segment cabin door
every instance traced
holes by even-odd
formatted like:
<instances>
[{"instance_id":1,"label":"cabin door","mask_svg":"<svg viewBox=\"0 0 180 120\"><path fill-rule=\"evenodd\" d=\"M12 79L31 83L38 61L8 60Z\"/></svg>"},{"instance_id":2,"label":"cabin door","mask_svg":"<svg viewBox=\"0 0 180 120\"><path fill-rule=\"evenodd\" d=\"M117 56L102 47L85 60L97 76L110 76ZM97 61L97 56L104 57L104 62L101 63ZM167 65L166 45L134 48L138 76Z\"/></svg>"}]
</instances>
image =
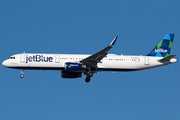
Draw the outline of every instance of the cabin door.
<instances>
[{"instance_id":1,"label":"cabin door","mask_svg":"<svg viewBox=\"0 0 180 120\"><path fill-rule=\"evenodd\" d=\"M145 65L149 65L149 57L145 57Z\"/></svg>"},{"instance_id":2,"label":"cabin door","mask_svg":"<svg viewBox=\"0 0 180 120\"><path fill-rule=\"evenodd\" d=\"M20 55L20 62L25 62L25 53L21 54Z\"/></svg>"},{"instance_id":3,"label":"cabin door","mask_svg":"<svg viewBox=\"0 0 180 120\"><path fill-rule=\"evenodd\" d=\"M55 62L58 63L60 62L60 55L55 55Z\"/></svg>"}]
</instances>

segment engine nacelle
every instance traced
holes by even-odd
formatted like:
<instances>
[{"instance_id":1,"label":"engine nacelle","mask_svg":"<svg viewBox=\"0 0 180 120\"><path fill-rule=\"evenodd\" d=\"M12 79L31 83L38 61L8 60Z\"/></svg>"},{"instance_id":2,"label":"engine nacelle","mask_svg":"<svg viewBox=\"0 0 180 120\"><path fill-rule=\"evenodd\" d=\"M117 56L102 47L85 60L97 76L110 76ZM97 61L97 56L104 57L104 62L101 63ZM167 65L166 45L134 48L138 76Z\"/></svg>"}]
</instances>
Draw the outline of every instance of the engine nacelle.
<instances>
[{"instance_id":1,"label":"engine nacelle","mask_svg":"<svg viewBox=\"0 0 180 120\"><path fill-rule=\"evenodd\" d=\"M85 68L85 66L80 63L76 63L69 62L65 63L65 70L81 70Z\"/></svg>"},{"instance_id":2,"label":"engine nacelle","mask_svg":"<svg viewBox=\"0 0 180 120\"><path fill-rule=\"evenodd\" d=\"M74 72L62 70L61 73L61 77L64 78L77 78L82 77L82 72Z\"/></svg>"}]
</instances>

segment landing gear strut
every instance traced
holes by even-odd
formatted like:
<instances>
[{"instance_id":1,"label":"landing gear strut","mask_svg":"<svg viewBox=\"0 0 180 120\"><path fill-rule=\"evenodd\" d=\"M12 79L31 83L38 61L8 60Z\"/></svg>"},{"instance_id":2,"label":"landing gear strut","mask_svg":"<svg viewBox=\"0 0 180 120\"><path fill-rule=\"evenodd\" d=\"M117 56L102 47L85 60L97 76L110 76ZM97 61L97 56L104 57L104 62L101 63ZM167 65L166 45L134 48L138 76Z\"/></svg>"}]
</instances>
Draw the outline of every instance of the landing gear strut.
<instances>
[{"instance_id":1,"label":"landing gear strut","mask_svg":"<svg viewBox=\"0 0 180 120\"><path fill-rule=\"evenodd\" d=\"M23 73L24 75L24 70L22 70L21 73L20 78L23 78L24 77Z\"/></svg>"}]
</instances>

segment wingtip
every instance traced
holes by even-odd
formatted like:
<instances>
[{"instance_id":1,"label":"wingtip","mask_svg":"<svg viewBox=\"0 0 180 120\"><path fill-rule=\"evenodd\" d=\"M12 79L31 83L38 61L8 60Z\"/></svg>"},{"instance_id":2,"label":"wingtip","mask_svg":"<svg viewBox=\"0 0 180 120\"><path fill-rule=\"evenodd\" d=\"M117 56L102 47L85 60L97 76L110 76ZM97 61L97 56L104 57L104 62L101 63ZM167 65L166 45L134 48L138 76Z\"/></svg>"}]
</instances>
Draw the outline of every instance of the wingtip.
<instances>
[{"instance_id":1,"label":"wingtip","mask_svg":"<svg viewBox=\"0 0 180 120\"><path fill-rule=\"evenodd\" d=\"M117 35L113 40L110 45L114 46L115 43L118 37Z\"/></svg>"}]
</instances>

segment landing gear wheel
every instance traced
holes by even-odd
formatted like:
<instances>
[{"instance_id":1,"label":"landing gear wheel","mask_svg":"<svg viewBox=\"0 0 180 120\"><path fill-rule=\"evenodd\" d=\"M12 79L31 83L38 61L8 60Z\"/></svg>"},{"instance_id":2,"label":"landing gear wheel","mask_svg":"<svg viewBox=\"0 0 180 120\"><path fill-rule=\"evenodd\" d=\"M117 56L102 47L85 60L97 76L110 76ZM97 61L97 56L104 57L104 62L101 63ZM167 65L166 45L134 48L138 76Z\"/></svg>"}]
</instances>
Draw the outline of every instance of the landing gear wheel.
<instances>
[{"instance_id":1,"label":"landing gear wheel","mask_svg":"<svg viewBox=\"0 0 180 120\"><path fill-rule=\"evenodd\" d=\"M88 75L90 77L94 76L93 75L93 72L89 72Z\"/></svg>"},{"instance_id":2,"label":"landing gear wheel","mask_svg":"<svg viewBox=\"0 0 180 120\"><path fill-rule=\"evenodd\" d=\"M21 73L20 78L23 78L25 76L22 74Z\"/></svg>"},{"instance_id":3,"label":"landing gear wheel","mask_svg":"<svg viewBox=\"0 0 180 120\"><path fill-rule=\"evenodd\" d=\"M89 81L90 83L90 77L86 77L85 81L88 83Z\"/></svg>"},{"instance_id":4,"label":"landing gear wheel","mask_svg":"<svg viewBox=\"0 0 180 120\"><path fill-rule=\"evenodd\" d=\"M21 73L20 78L23 78L24 77L23 73L24 75L24 70L21 70Z\"/></svg>"}]
</instances>

